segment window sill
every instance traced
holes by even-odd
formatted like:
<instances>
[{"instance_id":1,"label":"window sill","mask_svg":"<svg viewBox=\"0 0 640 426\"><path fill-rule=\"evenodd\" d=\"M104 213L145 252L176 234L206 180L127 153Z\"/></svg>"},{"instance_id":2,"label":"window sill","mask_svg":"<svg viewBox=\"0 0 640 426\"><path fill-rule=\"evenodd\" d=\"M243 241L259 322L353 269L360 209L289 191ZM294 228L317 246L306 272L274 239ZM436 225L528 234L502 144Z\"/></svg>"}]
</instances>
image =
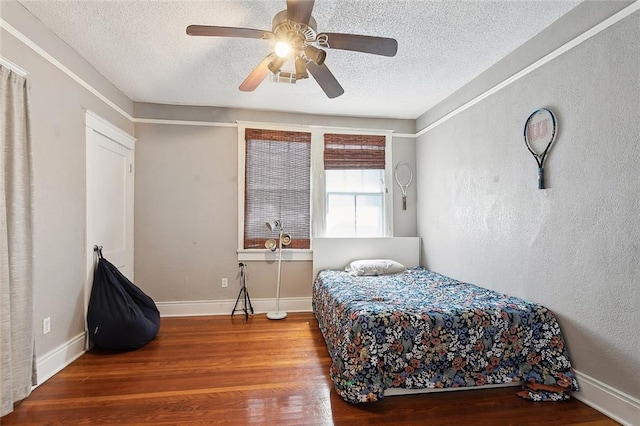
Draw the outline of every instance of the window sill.
<instances>
[{"instance_id":1,"label":"window sill","mask_svg":"<svg viewBox=\"0 0 640 426\"><path fill-rule=\"evenodd\" d=\"M271 252L270 250L262 249L243 249L237 250L238 260L241 261L276 261L278 258L278 252ZM311 261L313 252L309 249L282 249L283 254L282 261Z\"/></svg>"}]
</instances>

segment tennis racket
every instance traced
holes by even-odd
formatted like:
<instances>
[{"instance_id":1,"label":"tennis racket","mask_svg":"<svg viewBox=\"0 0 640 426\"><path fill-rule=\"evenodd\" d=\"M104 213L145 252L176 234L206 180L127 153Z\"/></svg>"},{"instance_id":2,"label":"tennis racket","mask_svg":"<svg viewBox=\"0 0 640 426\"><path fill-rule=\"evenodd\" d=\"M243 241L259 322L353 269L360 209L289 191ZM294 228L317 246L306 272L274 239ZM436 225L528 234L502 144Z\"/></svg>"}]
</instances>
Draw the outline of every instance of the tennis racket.
<instances>
[{"instance_id":1,"label":"tennis racket","mask_svg":"<svg viewBox=\"0 0 640 426\"><path fill-rule=\"evenodd\" d=\"M394 173L394 177L396 182L401 189L402 193L402 209L406 211L406 202L407 190L413 179L413 172L411 166L406 162L399 162L395 167Z\"/></svg>"},{"instance_id":2,"label":"tennis racket","mask_svg":"<svg viewBox=\"0 0 640 426\"><path fill-rule=\"evenodd\" d=\"M556 119L553 113L547 109L542 108L533 112L528 118L525 123L524 130L524 137L525 143L528 149L534 157L538 165L538 189L544 189L544 163L547 155L556 135L557 129Z\"/></svg>"}]
</instances>

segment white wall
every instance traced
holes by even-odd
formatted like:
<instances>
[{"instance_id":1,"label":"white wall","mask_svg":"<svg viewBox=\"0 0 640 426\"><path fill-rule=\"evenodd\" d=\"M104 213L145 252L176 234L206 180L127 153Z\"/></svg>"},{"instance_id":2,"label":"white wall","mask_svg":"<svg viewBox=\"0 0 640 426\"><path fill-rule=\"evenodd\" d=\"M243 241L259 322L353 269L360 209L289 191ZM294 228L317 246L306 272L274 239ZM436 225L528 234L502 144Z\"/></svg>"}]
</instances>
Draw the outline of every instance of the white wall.
<instances>
[{"instance_id":1,"label":"white wall","mask_svg":"<svg viewBox=\"0 0 640 426\"><path fill-rule=\"evenodd\" d=\"M621 395L640 400L640 288L640 12L636 12L518 80L426 132L417 142L419 215L418 234L423 239L423 262L430 268L450 276L542 303L557 314L576 370L611 387ZM559 122L559 133L546 164L546 190L537 190L537 167L522 138L524 121L533 110L544 106L555 111Z\"/></svg>"}]
</instances>

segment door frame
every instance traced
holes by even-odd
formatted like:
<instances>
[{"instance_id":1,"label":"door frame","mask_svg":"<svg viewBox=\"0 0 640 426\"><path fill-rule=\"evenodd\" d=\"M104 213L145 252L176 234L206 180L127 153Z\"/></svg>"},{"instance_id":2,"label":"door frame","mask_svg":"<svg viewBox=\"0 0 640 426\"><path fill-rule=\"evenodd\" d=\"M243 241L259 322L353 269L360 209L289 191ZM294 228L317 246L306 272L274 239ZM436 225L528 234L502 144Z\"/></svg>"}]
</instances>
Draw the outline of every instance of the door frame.
<instances>
[{"instance_id":1,"label":"door frame","mask_svg":"<svg viewBox=\"0 0 640 426\"><path fill-rule=\"evenodd\" d=\"M84 308L85 328L86 330L86 318L93 279L93 273L97 260L97 255L94 250L95 241L89 225L91 224L88 197L90 181L89 176L91 167L89 159L91 149L89 145L93 134L97 133L111 140L120 145L124 148L131 151L132 159L129 172L132 174L131 186L130 190L131 212L130 218L131 222L127 227L127 250L131 251L130 262L131 260L131 272L130 280L133 281L133 252L134 248L133 235L133 210L134 178L135 167L133 166L135 159L135 146L136 138L100 116L91 110L86 110L85 117L85 262L86 266L84 288Z\"/></svg>"}]
</instances>

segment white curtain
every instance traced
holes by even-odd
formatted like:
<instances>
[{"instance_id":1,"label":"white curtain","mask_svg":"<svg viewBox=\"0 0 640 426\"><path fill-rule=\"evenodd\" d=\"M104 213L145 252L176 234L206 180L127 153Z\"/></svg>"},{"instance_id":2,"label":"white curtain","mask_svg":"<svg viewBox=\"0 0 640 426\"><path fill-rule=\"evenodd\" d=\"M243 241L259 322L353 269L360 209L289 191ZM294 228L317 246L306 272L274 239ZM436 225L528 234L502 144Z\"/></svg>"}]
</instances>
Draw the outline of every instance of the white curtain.
<instances>
[{"instance_id":1,"label":"white curtain","mask_svg":"<svg viewBox=\"0 0 640 426\"><path fill-rule=\"evenodd\" d=\"M27 79L0 65L0 114L2 137L2 146L0 152L0 286L0 375L2 383L1 392L1 416L13 411L13 404L28 396L35 382L34 335L33 316L32 245L31 166L31 152L28 89Z\"/></svg>"}]
</instances>

